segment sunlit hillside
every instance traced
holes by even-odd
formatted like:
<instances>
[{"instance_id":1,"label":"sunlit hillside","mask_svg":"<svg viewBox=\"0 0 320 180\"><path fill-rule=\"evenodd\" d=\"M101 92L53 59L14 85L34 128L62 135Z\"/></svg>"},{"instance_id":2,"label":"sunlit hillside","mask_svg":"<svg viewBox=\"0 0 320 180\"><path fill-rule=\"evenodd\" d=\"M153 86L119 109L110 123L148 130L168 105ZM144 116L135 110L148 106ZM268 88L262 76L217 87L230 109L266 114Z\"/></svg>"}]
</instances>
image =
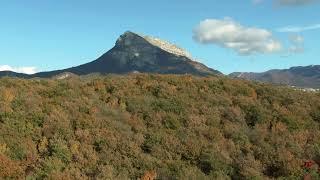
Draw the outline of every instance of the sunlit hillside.
<instances>
[{"instance_id":1,"label":"sunlit hillside","mask_svg":"<svg viewBox=\"0 0 320 180\"><path fill-rule=\"evenodd\" d=\"M201 77L169 75L150 75L138 74L127 76L115 76L73 77L62 80L30 80L2 78L0 84L0 179L72 179L134 179L150 177L160 179L271 179L275 178L300 179L307 173L318 179L317 166L320 156L320 94L304 92L288 88L228 79L224 77ZM309 161L315 164L310 168L304 165Z\"/></svg>"}]
</instances>

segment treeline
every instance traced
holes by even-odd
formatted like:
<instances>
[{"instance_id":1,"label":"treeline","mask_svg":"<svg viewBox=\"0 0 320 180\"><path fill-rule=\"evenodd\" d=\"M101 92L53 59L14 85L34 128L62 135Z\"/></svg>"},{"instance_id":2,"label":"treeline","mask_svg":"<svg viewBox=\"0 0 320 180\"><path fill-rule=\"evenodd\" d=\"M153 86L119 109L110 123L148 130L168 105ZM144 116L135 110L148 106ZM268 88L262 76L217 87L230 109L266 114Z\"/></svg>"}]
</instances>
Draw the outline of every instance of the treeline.
<instances>
[{"instance_id":1,"label":"treeline","mask_svg":"<svg viewBox=\"0 0 320 180\"><path fill-rule=\"evenodd\" d=\"M202 77L166 75L147 75L142 74L126 76L101 76L81 78L74 77L66 80L43 80L39 79L29 80L4 78L0 79L0 179L132 179L150 176L160 179L299 179L309 175L315 179L319 178L318 166L320 159L320 94L297 91L289 88L218 77Z\"/></svg>"}]
</instances>

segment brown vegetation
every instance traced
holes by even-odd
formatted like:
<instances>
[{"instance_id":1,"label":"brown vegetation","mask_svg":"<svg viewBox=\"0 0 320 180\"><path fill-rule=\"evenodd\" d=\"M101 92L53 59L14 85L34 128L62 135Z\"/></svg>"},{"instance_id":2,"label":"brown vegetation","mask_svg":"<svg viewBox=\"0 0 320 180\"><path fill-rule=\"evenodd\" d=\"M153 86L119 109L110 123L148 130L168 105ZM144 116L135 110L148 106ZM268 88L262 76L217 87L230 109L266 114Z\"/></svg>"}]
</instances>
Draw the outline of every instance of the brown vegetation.
<instances>
[{"instance_id":1,"label":"brown vegetation","mask_svg":"<svg viewBox=\"0 0 320 180\"><path fill-rule=\"evenodd\" d=\"M320 94L296 91L289 88L229 79L222 77L204 77L161 75L141 75L126 76L103 76L57 80L28 80L4 78L0 80L0 179L136 179L140 178L159 179L302 179L308 176L314 179L319 178L318 167L320 152ZM312 168L308 168L304 162L313 162Z\"/></svg>"},{"instance_id":2,"label":"brown vegetation","mask_svg":"<svg viewBox=\"0 0 320 180\"><path fill-rule=\"evenodd\" d=\"M155 180L157 176L157 174L154 170L152 171L148 171L142 176L141 180Z\"/></svg>"}]
</instances>

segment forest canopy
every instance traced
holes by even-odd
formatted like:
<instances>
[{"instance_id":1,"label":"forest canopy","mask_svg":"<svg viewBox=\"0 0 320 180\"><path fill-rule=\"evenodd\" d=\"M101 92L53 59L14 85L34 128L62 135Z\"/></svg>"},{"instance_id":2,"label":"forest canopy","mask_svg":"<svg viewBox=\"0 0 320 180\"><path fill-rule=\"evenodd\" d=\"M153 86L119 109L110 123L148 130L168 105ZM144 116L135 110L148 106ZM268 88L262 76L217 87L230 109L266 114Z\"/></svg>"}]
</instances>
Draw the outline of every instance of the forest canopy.
<instances>
[{"instance_id":1,"label":"forest canopy","mask_svg":"<svg viewBox=\"0 0 320 180\"><path fill-rule=\"evenodd\" d=\"M0 179L86 179L138 179L149 173L155 173L158 179L300 179L307 174L319 179L318 169L320 158L320 94L295 90L291 88L231 79L224 77L198 77L187 75L166 75L139 74L123 76L111 75L106 76L74 77L64 80L42 79L26 79L4 78L0 79ZM305 167L306 162L311 162L315 165Z\"/></svg>"}]
</instances>

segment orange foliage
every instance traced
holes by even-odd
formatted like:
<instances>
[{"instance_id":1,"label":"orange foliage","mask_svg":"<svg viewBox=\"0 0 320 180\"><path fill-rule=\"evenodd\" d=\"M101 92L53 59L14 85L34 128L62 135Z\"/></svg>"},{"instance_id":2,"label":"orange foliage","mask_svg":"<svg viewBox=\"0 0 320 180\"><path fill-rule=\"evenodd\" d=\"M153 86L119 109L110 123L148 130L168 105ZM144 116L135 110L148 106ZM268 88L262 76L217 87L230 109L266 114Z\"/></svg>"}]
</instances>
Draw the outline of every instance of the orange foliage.
<instances>
[{"instance_id":1,"label":"orange foliage","mask_svg":"<svg viewBox=\"0 0 320 180\"><path fill-rule=\"evenodd\" d=\"M0 155L0 179L5 179L12 178L19 179L23 174L23 170L20 166L19 163L16 162L3 155Z\"/></svg>"},{"instance_id":2,"label":"orange foliage","mask_svg":"<svg viewBox=\"0 0 320 180\"><path fill-rule=\"evenodd\" d=\"M141 180L155 180L157 176L157 173L153 170L151 171L149 171L145 172L145 173L141 178Z\"/></svg>"}]
</instances>

